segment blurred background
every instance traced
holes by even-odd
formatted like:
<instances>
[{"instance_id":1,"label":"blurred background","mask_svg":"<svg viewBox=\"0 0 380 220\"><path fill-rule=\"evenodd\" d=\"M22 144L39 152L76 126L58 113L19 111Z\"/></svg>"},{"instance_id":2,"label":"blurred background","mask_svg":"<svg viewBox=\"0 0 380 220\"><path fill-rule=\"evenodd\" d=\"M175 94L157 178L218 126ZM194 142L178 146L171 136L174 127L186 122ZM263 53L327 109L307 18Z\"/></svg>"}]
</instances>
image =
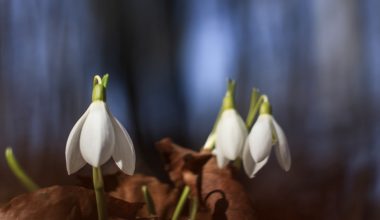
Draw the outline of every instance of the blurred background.
<instances>
[{"instance_id":1,"label":"blurred background","mask_svg":"<svg viewBox=\"0 0 380 220\"><path fill-rule=\"evenodd\" d=\"M0 0L0 150L11 145L22 166L42 186L73 183L73 178L66 175L64 153L66 140L73 125L90 104L92 80L94 74L110 73L108 101L111 110L129 131L136 146L138 157L138 171L167 180L153 143L169 135L176 143L198 150L204 143L216 117L229 77L237 81L237 108L244 118L248 110L250 92L253 86L269 95L277 121L281 124L289 140L292 156L292 169L287 173L283 172L273 156L257 177L245 183L260 219L380 219L380 187L380 117L380 2L376 0L315 0L309 1L253 0L233 1L229 0L157 1L150 0L112 1L91 0L81 1L41 1ZM0 201L4 202L25 191L8 169L4 159L0 159Z\"/></svg>"}]
</instances>

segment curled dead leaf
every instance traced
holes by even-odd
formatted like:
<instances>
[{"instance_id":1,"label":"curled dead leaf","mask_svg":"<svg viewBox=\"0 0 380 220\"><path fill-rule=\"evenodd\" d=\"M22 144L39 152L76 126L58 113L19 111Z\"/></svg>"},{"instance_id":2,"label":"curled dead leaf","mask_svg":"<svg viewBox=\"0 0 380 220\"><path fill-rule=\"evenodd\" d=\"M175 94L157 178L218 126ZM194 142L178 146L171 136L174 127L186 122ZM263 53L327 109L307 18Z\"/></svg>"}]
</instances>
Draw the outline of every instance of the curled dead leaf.
<instances>
[{"instance_id":1,"label":"curled dead leaf","mask_svg":"<svg viewBox=\"0 0 380 220\"><path fill-rule=\"evenodd\" d=\"M182 147L173 143L170 139L166 138L156 144L158 151L166 158L165 163L165 167L168 172L171 179L177 185L181 185L185 184L190 186L193 196L197 195L203 203L203 206L207 207L213 215L213 219L245 219L250 220L255 219L251 200L249 198L247 193L236 177L237 170L232 166L228 166L222 169L218 168L215 157L206 151L200 152L196 152ZM222 193L212 193L217 191Z\"/></svg>"}]
</instances>

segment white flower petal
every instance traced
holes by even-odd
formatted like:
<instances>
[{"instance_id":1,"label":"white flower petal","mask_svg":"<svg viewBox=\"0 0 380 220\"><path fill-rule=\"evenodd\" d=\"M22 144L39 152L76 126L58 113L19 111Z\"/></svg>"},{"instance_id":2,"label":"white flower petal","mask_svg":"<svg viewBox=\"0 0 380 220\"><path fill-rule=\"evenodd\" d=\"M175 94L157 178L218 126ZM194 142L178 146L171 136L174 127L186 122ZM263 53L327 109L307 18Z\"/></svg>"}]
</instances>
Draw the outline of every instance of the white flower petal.
<instances>
[{"instance_id":1,"label":"white flower petal","mask_svg":"<svg viewBox=\"0 0 380 220\"><path fill-rule=\"evenodd\" d=\"M274 117L272 121L276 134L278 143L276 144L275 149L275 153L278 161L281 167L286 171L287 171L290 169L291 165L291 156L290 151L288 147L288 144L287 139L282 129L275 120Z\"/></svg>"},{"instance_id":2,"label":"white flower petal","mask_svg":"<svg viewBox=\"0 0 380 220\"><path fill-rule=\"evenodd\" d=\"M249 136L248 137L248 143L250 148L250 152L255 162L260 162L262 161L270 155L270 153L272 146L272 131L271 126L272 116L270 115L265 114L259 116L251 131Z\"/></svg>"},{"instance_id":3,"label":"white flower petal","mask_svg":"<svg viewBox=\"0 0 380 220\"><path fill-rule=\"evenodd\" d=\"M114 129L106 108L106 104L102 101L95 101L90 105L90 109L87 117L83 125L80 137L80 150L85 161L94 167L99 167L105 163L109 160L113 152L115 139L114 134Z\"/></svg>"},{"instance_id":4,"label":"white flower petal","mask_svg":"<svg viewBox=\"0 0 380 220\"><path fill-rule=\"evenodd\" d=\"M239 156L240 156L242 151L244 142L247 137L248 133L244 123L242 119L238 113L234 109L230 109L223 112L219 122L216 129L216 148L220 148L220 153L226 158L230 160L235 160Z\"/></svg>"},{"instance_id":5,"label":"white flower petal","mask_svg":"<svg viewBox=\"0 0 380 220\"><path fill-rule=\"evenodd\" d=\"M243 151L242 156L242 160L244 169L246 174L251 178L253 178L250 176L253 176L253 172L255 165L255 163L250 153L249 148L248 141L246 141Z\"/></svg>"},{"instance_id":6,"label":"white flower petal","mask_svg":"<svg viewBox=\"0 0 380 220\"><path fill-rule=\"evenodd\" d=\"M267 157L262 161L258 163L255 162L252 157L249 151L248 141L246 145L244 148L242 158L243 162L243 166L246 174L251 178L255 177L256 173L266 164L269 158L269 156Z\"/></svg>"},{"instance_id":7,"label":"white flower petal","mask_svg":"<svg viewBox=\"0 0 380 220\"><path fill-rule=\"evenodd\" d=\"M219 168L224 168L229 162L229 160L223 156L223 154L216 148L212 151L212 155L213 154L216 156L217 164Z\"/></svg>"},{"instance_id":8,"label":"white flower petal","mask_svg":"<svg viewBox=\"0 0 380 220\"><path fill-rule=\"evenodd\" d=\"M67 171L69 175L76 172L83 167L86 163L81 154L79 144L79 140L82 128L86 118L89 112L89 107L86 111L76 123L72 129L70 133L67 141L65 150L66 164Z\"/></svg>"},{"instance_id":9,"label":"white flower petal","mask_svg":"<svg viewBox=\"0 0 380 220\"><path fill-rule=\"evenodd\" d=\"M133 143L129 135L125 129L119 121L114 117L110 114L110 116L112 120L115 133L115 140L114 151L112 155L113 159L118 167L125 173L129 175L133 175L135 168L135 162L136 158Z\"/></svg>"},{"instance_id":10,"label":"white flower petal","mask_svg":"<svg viewBox=\"0 0 380 220\"><path fill-rule=\"evenodd\" d=\"M207 150L205 149L209 150L213 148L215 144L216 136L215 132L211 133L213 134L210 134L206 141L206 142L203 147L204 150Z\"/></svg>"}]
</instances>

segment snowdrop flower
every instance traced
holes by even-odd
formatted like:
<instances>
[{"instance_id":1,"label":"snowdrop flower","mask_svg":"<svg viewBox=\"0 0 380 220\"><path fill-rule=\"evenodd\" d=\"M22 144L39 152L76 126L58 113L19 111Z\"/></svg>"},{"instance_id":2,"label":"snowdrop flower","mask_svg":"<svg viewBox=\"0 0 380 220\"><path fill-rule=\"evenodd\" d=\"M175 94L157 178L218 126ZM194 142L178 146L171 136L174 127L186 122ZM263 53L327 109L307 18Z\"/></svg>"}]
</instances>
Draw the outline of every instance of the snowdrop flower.
<instances>
[{"instance_id":1,"label":"snowdrop flower","mask_svg":"<svg viewBox=\"0 0 380 220\"><path fill-rule=\"evenodd\" d=\"M242 156L243 166L246 174L247 174L249 178L251 178L255 177L255 175L267 162L269 158L270 157L266 157L264 160L257 163L254 161L250 152L250 149L248 145L248 141L246 141L243 151Z\"/></svg>"},{"instance_id":2,"label":"snowdrop flower","mask_svg":"<svg viewBox=\"0 0 380 220\"><path fill-rule=\"evenodd\" d=\"M216 129L216 147L221 155L225 158L229 160L234 160L240 156L244 145L245 140L248 134L246 127L242 119L235 109L230 109L223 111L219 122Z\"/></svg>"},{"instance_id":3,"label":"snowdrop flower","mask_svg":"<svg viewBox=\"0 0 380 220\"><path fill-rule=\"evenodd\" d=\"M244 168L248 176L252 178L267 162L271 152L272 146L274 146L277 159L281 167L286 171L290 170L291 162L291 158L286 137L283 131L271 114L271 107L268 101L266 101L261 105L260 114L249 135L246 142L244 150L242 155Z\"/></svg>"},{"instance_id":4,"label":"snowdrop flower","mask_svg":"<svg viewBox=\"0 0 380 220\"><path fill-rule=\"evenodd\" d=\"M216 138L215 142L216 148L214 152L217 158L217 163L220 168L224 167L230 160L234 160L240 157L241 153L243 149L244 143L248 133L246 126L241 117L235 109L233 97L234 81L229 81L229 88L223 101L222 113L216 127Z\"/></svg>"},{"instance_id":5,"label":"snowdrop flower","mask_svg":"<svg viewBox=\"0 0 380 220\"><path fill-rule=\"evenodd\" d=\"M87 163L96 168L101 166L107 162L112 157L117 166L125 173L131 175L133 174L135 167L135 153L132 141L126 130L122 125L110 112L106 103L106 88L108 80L108 73L102 79L98 76L95 76L94 81L94 85L92 98L92 102L86 111L76 123L72 129L67 140L65 153L67 170L69 174L75 173Z\"/></svg>"}]
</instances>

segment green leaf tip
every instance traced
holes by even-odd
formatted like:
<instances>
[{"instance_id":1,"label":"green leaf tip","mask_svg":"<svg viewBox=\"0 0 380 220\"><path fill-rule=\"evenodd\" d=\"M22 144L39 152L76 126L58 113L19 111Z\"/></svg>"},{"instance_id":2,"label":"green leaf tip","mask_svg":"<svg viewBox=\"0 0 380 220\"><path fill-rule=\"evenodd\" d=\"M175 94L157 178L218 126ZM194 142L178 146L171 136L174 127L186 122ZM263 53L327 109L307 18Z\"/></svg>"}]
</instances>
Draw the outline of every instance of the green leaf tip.
<instances>
[{"instance_id":1,"label":"green leaf tip","mask_svg":"<svg viewBox=\"0 0 380 220\"><path fill-rule=\"evenodd\" d=\"M5 157L8 158L12 156L13 155L13 151L11 147L6 147L5 152Z\"/></svg>"},{"instance_id":2,"label":"green leaf tip","mask_svg":"<svg viewBox=\"0 0 380 220\"><path fill-rule=\"evenodd\" d=\"M103 74L102 80L101 80L104 87L105 88L107 88L108 83L109 79L109 75L107 72L104 76Z\"/></svg>"},{"instance_id":3,"label":"green leaf tip","mask_svg":"<svg viewBox=\"0 0 380 220\"><path fill-rule=\"evenodd\" d=\"M24 186L24 187L30 191L34 191L38 189L39 187L24 171L19 164L14 155L11 147L7 147L5 150L5 157L8 165L13 174L15 175Z\"/></svg>"},{"instance_id":4,"label":"green leaf tip","mask_svg":"<svg viewBox=\"0 0 380 220\"><path fill-rule=\"evenodd\" d=\"M154 203L150 193L147 186L145 185L144 184L141 188L145 203L146 203L147 209L149 213L151 216L155 216L156 214L155 204Z\"/></svg>"}]
</instances>

